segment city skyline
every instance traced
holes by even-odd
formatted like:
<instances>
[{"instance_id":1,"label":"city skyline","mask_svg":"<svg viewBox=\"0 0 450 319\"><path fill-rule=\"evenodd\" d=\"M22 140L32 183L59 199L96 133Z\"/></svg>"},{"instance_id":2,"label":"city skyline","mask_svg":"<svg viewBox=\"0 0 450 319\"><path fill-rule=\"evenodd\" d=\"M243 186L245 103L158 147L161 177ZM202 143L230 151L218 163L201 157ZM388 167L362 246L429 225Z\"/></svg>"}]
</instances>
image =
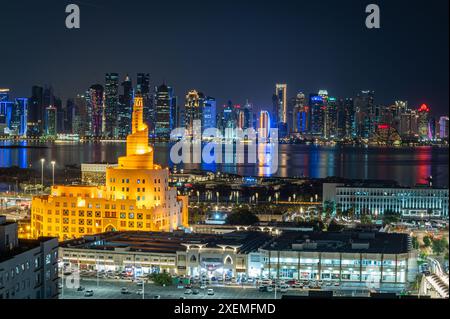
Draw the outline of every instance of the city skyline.
<instances>
[{"instance_id":1,"label":"city skyline","mask_svg":"<svg viewBox=\"0 0 450 319\"><path fill-rule=\"evenodd\" d=\"M19 1L1 3L0 139L0 305L3 299L119 300L138 299L174 316L194 315L209 318L234 315L287 317L300 308L318 312L312 301L352 300L354 306L369 299L403 299L400 312L426 306L423 302L449 298L449 57L448 0L379 0L372 2L357 0L283 0L268 2L256 0L174 0L167 2L143 0L59 0Z\"/></svg>"},{"instance_id":2,"label":"city skyline","mask_svg":"<svg viewBox=\"0 0 450 319\"><path fill-rule=\"evenodd\" d=\"M369 30L364 27L364 6L350 1L341 5L325 2L314 4L286 2L274 11L264 10L264 5L255 7L252 1L239 4L210 4L197 1L190 6L175 1L162 8L160 4L148 4L137 1L135 6L101 1L94 5L80 3L82 27L78 30L66 30L63 25L64 14L59 22L57 12L65 3L49 6L29 4L29 10L21 11L16 4L6 4L5 11L9 13L0 23L12 32L6 34L5 41L22 54L12 55L12 50L1 51L2 59L13 62L3 67L0 86L9 88L21 96L28 96L31 84L53 84L56 95L65 100L85 90L87 84L102 80L105 73L133 74L149 71L151 84L169 82L180 95L194 88L198 88L216 98L218 105L223 105L229 100L243 102L248 99L263 109L271 104L271 95L265 92L273 91L273 83L288 83L288 96L294 96L293 88L306 94L325 88L344 97L355 95L355 82L362 89L375 90L379 104L388 104L391 99L406 100L418 105L425 103L442 115L448 108L448 75L443 70L448 69L448 29L440 26L446 19L434 18L433 24L413 22L425 20L427 16L443 14L448 10L448 3L440 2L426 3L397 1L393 4L385 1L379 2L382 11L382 36L379 30ZM169 19L168 14L154 15L159 11L171 13L176 23L161 29L161 19ZM50 35L23 41L31 25L35 25L33 31ZM36 12L53 18L36 21L28 12ZM188 44L194 37L203 49L192 49ZM271 49L274 39L283 45L283 50ZM103 24L92 38L93 23ZM191 12L192 21L188 24L183 12ZM233 23L220 27L229 17L233 17ZM320 28L314 25L320 11ZM212 28L201 28L200 20ZM119 21L116 12L125 12ZM31 51L26 48L30 45L37 49ZM43 55L41 47L50 52ZM24 73L28 80L26 84L23 80Z\"/></svg>"}]
</instances>

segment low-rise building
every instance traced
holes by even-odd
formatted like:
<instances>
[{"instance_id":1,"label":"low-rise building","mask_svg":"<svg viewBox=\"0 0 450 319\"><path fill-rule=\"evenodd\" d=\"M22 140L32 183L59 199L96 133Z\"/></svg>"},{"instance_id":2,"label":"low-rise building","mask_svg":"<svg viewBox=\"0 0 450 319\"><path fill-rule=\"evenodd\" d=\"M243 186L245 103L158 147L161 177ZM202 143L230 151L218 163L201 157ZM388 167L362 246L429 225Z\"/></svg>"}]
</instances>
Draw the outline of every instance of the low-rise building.
<instances>
[{"instance_id":1,"label":"low-rise building","mask_svg":"<svg viewBox=\"0 0 450 319\"><path fill-rule=\"evenodd\" d=\"M405 217L420 217L443 218L448 218L448 199L449 195L448 188L439 188L420 186L408 188L406 187L390 187L363 185L351 185L324 183L323 188L323 200L335 202L336 206L345 211L352 208L356 214L367 214L382 215L387 211L391 211L400 213Z\"/></svg>"},{"instance_id":2,"label":"low-rise building","mask_svg":"<svg viewBox=\"0 0 450 319\"><path fill-rule=\"evenodd\" d=\"M292 230L271 232L240 229L220 234L207 234L176 232L172 233L154 232L128 232L108 233L90 236L65 242L60 245L60 255L65 263L73 267L83 269L126 272L130 275L139 275L144 273L167 272L173 275L194 276L249 278L294 280L320 280L334 282L363 283L370 281L381 284L390 284L404 286L408 283L415 280L417 272L417 252L412 249L410 237L405 234L393 234L368 231L321 232Z\"/></svg>"},{"instance_id":3,"label":"low-rise building","mask_svg":"<svg viewBox=\"0 0 450 319\"><path fill-rule=\"evenodd\" d=\"M58 297L58 242L56 238L42 237L36 240L32 240L18 239L18 228L17 223L11 222L7 222L5 216L0 216L0 299L50 299Z\"/></svg>"},{"instance_id":4,"label":"low-rise building","mask_svg":"<svg viewBox=\"0 0 450 319\"><path fill-rule=\"evenodd\" d=\"M413 251L410 237L405 234L400 234L377 232L353 231L343 232L285 232L259 249L261 263L260 276L271 278L306 280L316 280L346 282L375 283L386 283L403 285L416 279L417 269L417 252Z\"/></svg>"},{"instance_id":5,"label":"low-rise building","mask_svg":"<svg viewBox=\"0 0 450 319\"><path fill-rule=\"evenodd\" d=\"M175 275L186 275L193 276L206 275L210 277L235 276L246 273L248 252L256 251L262 244L271 238L268 234L260 232L235 232L221 235L184 233L180 231L171 233L163 232L132 232L115 232L89 236L64 242L60 246L60 254L62 261L70 267L87 270L124 271L132 275L165 272Z\"/></svg>"}]
</instances>

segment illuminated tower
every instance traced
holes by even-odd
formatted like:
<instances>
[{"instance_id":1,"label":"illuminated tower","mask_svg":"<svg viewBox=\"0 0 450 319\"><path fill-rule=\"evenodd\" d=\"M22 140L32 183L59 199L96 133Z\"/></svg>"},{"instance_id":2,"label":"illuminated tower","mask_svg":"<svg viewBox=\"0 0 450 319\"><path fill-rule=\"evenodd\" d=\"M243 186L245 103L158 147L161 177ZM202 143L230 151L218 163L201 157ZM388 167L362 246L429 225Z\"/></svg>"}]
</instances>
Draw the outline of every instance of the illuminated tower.
<instances>
[{"instance_id":1,"label":"illuminated tower","mask_svg":"<svg viewBox=\"0 0 450 319\"><path fill-rule=\"evenodd\" d=\"M279 130L279 137L283 137L287 135L287 84L276 84L275 93L273 100L275 108L276 123Z\"/></svg>"},{"instance_id":2,"label":"illuminated tower","mask_svg":"<svg viewBox=\"0 0 450 319\"><path fill-rule=\"evenodd\" d=\"M173 90L165 84L163 84L156 88L155 97L155 120L155 136L158 138L169 139L171 131L173 128L173 123L172 112L174 109L172 103L174 103L172 96ZM145 98L144 100L144 111L145 109Z\"/></svg>"},{"instance_id":3,"label":"illuminated tower","mask_svg":"<svg viewBox=\"0 0 450 319\"><path fill-rule=\"evenodd\" d=\"M105 118L104 125L105 129L103 134L108 137L117 137L118 133L117 128L117 116L119 100L119 75L116 73L107 73L105 76L105 97L104 101L105 107Z\"/></svg>"},{"instance_id":4,"label":"illuminated tower","mask_svg":"<svg viewBox=\"0 0 450 319\"><path fill-rule=\"evenodd\" d=\"M91 121L92 125L91 130L91 136L98 137L102 135L103 121L103 115L104 107L103 103L104 97L104 91L103 86L99 84L95 84L90 87L89 92L89 106L91 113Z\"/></svg>"},{"instance_id":5,"label":"illuminated tower","mask_svg":"<svg viewBox=\"0 0 450 319\"><path fill-rule=\"evenodd\" d=\"M419 107L418 112L419 117L418 122L418 130L419 138L422 139L429 139L428 129L429 119L429 114L430 110L428 106L425 104L423 104Z\"/></svg>"},{"instance_id":6,"label":"illuminated tower","mask_svg":"<svg viewBox=\"0 0 450 319\"><path fill-rule=\"evenodd\" d=\"M169 169L153 163L154 150L148 143L148 128L143 119L143 99L140 95L135 97L131 120L131 132L127 137L127 144L126 155L118 159L118 166L106 168L106 184L101 186L79 185L61 185L53 186L50 195L34 196L31 206L32 232L34 237L45 236L53 236L63 239L75 238L91 234L114 231L171 231L180 227L188 227L188 198L184 196L178 196L176 188L169 186ZM56 218L51 216L62 216Z\"/></svg>"},{"instance_id":7,"label":"illuminated tower","mask_svg":"<svg viewBox=\"0 0 450 319\"><path fill-rule=\"evenodd\" d=\"M269 137L270 121L270 116L268 111L262 111L260 112L259 123L259 131L258 131L260 140L261 139L263 139L263 141Z\"/></svg>"},{"instance_id":8,"label":"illuminated tower","mask_svg":"<svg viewBox=\"0 0 450 319\"><path fill-rule=\"evenodd\" d=\"M192 136L194 127L193 126L195 120L202 120L202 111L204 100L204 95L196 90L192 90L187 93L185 103L185 127L187 131L187 135Z\"/></svg>"}]
</instances>

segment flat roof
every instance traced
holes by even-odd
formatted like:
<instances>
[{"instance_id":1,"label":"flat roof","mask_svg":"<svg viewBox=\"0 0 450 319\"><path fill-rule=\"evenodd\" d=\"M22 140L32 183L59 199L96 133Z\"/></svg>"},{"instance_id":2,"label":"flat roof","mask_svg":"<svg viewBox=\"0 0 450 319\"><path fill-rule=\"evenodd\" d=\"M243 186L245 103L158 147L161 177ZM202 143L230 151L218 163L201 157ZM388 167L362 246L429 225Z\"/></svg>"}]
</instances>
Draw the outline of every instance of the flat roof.
<instances>
[{"instance_id":1,"label":"flat roof","mask_svg":"<svg viewBox=\"0 0 450 319\"><path fill-rule=\"evenodd\" d=\"M260 248L266 250L275 251L296 251L350 253L371 253L396 254L407 253L410 251L409 244L409 237L407 234L393 233L387 233L370 231L354 231L328 232L306 231L307 232L285 231L271 242Z\"/></svg>"},{"instance_id":2,"label":"flat roof","mask_svg":"<svg viewBox=\"0 0 450 319\"><path fill-rule=\"evenodd\" d=\"M255 251L271 238L269 235L261 232L247 231L237 231L225 234L208 234L173 232L148 232L126 231L124 232L112 232L89 236L60 243L60 246L64 248L89 249L113 251L117 248L127 249L128 251L156 253L175 253L178 251L186 251L186 245L201 245L207 248L216 248L224 246L236 247L240 253L246 253Z\"/></svg>"},{"instance_id":3,"label":"flat roof","mask_svg":"<svg viewBox=\"0 0 450 319\"><path fill-rule=\"evenodd\" d=\"M18 240L19 244L16 248L10 251L7 251L0 254L0 262L3 262L13 258L16 256L38 247L44 242L54 239L56 240L56 238L54 237L40 237L37 239L20 239Z\"/></svg>"}]
</instances>

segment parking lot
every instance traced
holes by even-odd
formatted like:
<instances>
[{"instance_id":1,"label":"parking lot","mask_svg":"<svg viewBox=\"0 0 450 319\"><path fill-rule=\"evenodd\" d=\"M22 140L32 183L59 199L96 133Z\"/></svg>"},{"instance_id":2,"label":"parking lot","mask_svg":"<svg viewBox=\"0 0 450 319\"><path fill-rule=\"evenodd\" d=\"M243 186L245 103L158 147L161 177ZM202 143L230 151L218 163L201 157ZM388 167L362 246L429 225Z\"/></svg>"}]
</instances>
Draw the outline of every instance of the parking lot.
<instances>
[{"instance_id":1,"label":"parking lot","mask_svg":"<svg viewBox=\"0 0 450 319\"><path fill-rule=\"evenodd\" d=\"M191 294L187 296L185 293L186 289L173 286L163 287L152 284L145 284L144 289L144 299L152 299L156 296L160 296L161 299L179 299L182 297L186 299L202 299L206 298L213 299L274 299L274 293L260 292L255 287L229 287L213 285L207 287L208 289L212 288L214 291L214 295L207 295L207 289L198 289L199 293L196 295ZM97 284L97 279L87 278L81 278L80 285L86 289L78 292L76 288L68 288L64 287L60 291L60 298L69 299L87 299L91 298L102 299L142 299L142 295L136 292L142 287L131 281L111 280L100 279ZM94 294L92 297L85 297L85 290L93 290ZM121 294L121 288L128 288L129 294ZM281 298L280 293L277 293L277 298Z\"/></svg>"},{"instance_id":2,"label":"parking lot","mask_svg":"<svg viewBox=\"0 0 450 319\"><path fill-rule=\"evenodd\" d=\"M172 285L165 287L155 285L147 282L144 286L144 299L155 299L156 297L162 299L178 299L182 298L189 299L268 299L281 298L282 295L308 295L309 289L293 289L289 288L286 292L280 292L280 290L268 292L260 292L255 285L248 285L244 286L234 285L209 285L204 289L200 289L196 287L192 290L197 290L199 294L186 294L186 288L178 288ZM80 284L85 290L79 291L75 288L67 288L66 285L60 291L60 298L67 299L143 299L143 295L137 292L143 287L130 280L106 279L86 278L81 278ZM360 296L368 296L369 291L364 285L343 285L339 287L330 286L321 288L322 291L332 290L334 295L351 297ZM381 290L385 292L399 292L398 287L385 287ZM85 294L86 290L93 290L93 296L87 297ZM215 295L208 295L207 289L213 289ZM121 292L122 288L126 288L129 292L125 294Z\"/></svg>"}]
</instances>

